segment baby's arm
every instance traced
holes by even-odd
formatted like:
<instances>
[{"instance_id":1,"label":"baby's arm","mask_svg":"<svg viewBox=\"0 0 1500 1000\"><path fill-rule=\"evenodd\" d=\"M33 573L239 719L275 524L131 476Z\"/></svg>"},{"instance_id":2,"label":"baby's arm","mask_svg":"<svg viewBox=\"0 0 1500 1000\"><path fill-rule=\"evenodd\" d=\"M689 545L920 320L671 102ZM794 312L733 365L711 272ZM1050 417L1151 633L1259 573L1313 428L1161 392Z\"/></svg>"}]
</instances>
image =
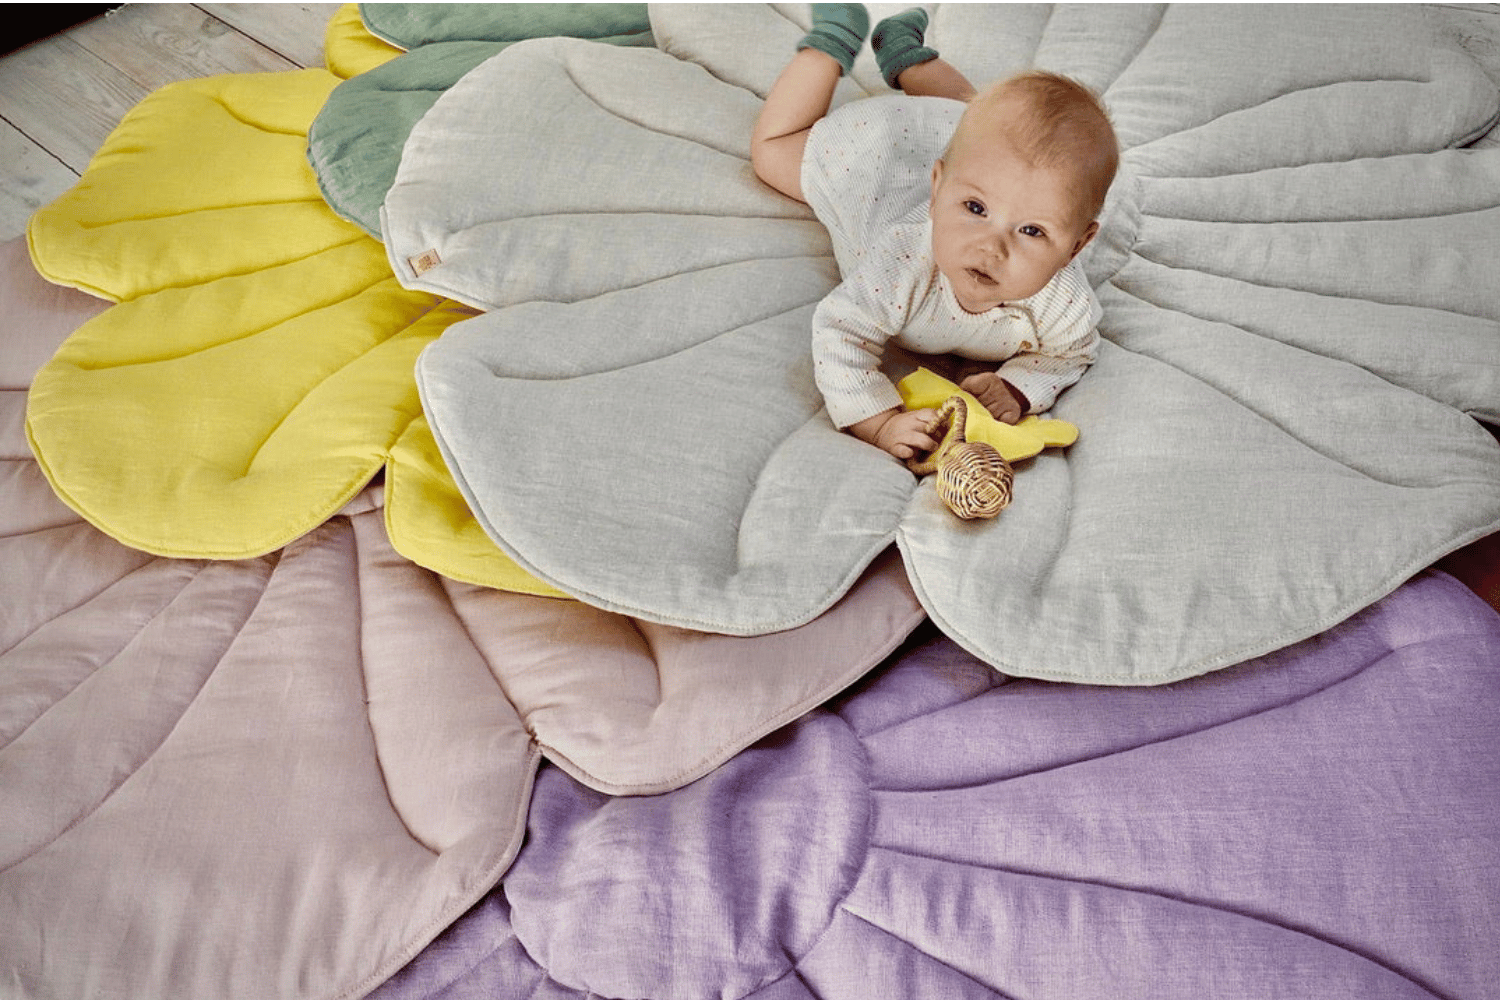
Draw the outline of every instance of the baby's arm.
<instances>
[{"instance_id":1,"label":"baby's arm","mask_svg":"<svg viewBox=\"0 0 1500 1000\"><path fill-rule=\"evenodd\" d=\"M928 430L936 420L934 411L904 412L899 392L879 367L886 343L903 327L910 304L910 290L886 282L879 287L857 275L839 285L819 305L814 315L812 341L815 378L835 425L903 460L937 446Z\"/></svg>"},{"instance_id":2,"label":"baby's arm","mask_svg":"<svg viewBox=\"0 0 1500 1000\"><path fill-rule=\"evenodd\" d=\"M939 445L933 434L937 421L936 411L929 409L910 411L894 409L887 410L849 426L847 430L860 439L881 448L900 460L908 460L930 452Z\"/></svg>"}]
</instances>

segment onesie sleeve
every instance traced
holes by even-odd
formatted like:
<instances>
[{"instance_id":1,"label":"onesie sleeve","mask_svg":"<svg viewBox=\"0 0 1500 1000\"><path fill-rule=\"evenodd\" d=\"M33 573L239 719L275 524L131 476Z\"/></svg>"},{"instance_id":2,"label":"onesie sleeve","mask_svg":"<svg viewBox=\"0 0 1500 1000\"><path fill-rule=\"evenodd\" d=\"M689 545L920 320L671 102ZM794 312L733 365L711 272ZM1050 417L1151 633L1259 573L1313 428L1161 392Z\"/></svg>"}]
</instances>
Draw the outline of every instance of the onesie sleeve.
<instances>
[{"instance_id":1,"label":"onesie sleeve","mask_svg":"<svg viewBox=\"0 0 1500 1000\"><path fill-rule=\"evenodd\" d=\"M870 264L855 271L823 299L814 313L812 343L815 379L834 425L841 429L902 404L901 396L880 366L886 344L902 330L915 303L915 281L891 267L885 254L868 257Z\"/></svg>"},{"instance_id":2,"label":"onesie sleeve","mask_svg":"<svg viewBox=\"0 0 1500 1000\"><path fill-rule=\"evenodd\" d=\"M1067 265L1045 288L1026 302L1037 336L1037 347L1015 354L1000 367L998 373L1027 397L1031 413L1040 413L1050 408L1062 391L1076 382L1097 357L1098 339L1097 325L1102 316L1102 309L1080 266L1074 261Z\"/></svg>"}]
</instances>

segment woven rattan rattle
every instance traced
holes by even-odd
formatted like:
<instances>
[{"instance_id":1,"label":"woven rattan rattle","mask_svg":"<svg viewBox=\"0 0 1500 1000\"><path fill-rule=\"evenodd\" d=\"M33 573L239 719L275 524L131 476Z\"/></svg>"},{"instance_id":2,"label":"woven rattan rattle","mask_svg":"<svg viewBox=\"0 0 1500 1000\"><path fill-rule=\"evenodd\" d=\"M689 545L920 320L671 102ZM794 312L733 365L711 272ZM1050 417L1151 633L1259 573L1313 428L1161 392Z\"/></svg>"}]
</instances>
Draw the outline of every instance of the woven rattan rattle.
<instances>
[{"instance_id":1,"label":"woven rattan rattle","mask_svg":"<svg viewBox=\"0 0 1500 1000\"><path fill-rule=\"evenodd\" d=\"M919 475L936 472L936 488L939 496L958 517L965 519L993 518L1011 502L1014 471L1008 461L992 446L983 442L968 442L965 437L967 406L962 397L955 395L946 399L937 411L938 428L948 425L938 445L926 458L907 461L908 469Z\"/></svg>"}]
</instances>

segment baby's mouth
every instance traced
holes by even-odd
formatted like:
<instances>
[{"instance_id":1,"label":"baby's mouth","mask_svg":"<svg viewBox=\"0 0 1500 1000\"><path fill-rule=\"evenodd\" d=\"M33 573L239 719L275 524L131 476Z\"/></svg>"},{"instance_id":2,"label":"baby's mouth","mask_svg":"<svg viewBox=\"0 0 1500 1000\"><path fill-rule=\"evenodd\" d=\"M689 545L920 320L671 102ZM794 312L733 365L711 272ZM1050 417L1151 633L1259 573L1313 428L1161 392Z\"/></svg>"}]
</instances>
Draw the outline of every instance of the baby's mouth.
<instances>
[{"instance_id":1,"label":"baby's mouth","mask_svg":"<svg viewBox=\"0 0 1500 1000\"><path fill-rule=\"evenodd\" d=\"M974 280L981 285L986 286L992 286L998 283L988 273L976 268L968 268L967 271Z\"/></svg>"}]
</instances>

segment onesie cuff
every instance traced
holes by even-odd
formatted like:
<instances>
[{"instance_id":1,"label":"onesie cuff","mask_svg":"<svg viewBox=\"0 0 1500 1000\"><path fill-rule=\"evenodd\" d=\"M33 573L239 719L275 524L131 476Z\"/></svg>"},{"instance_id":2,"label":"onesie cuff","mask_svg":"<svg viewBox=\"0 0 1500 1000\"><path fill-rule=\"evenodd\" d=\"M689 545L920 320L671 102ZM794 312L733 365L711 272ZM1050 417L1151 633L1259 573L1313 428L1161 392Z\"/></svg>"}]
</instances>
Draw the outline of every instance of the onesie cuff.
<instances>
[{"instance_id":1,"label":"onesie cuff","mask_svg":"<svg viewBox=\"0 0 1500 1000\"><path fill-rule=\"evenodd\" d=\"M883 384L870 386L860 393L841 395L835 398L825 395L825 401L830 418L836 427L842 430L865 419L894 408L902 408L903 402L897 388L887 380L883 380Z\"/></svg>"},{"instance_id":2,"label":"onesie cuff","mask_svg":"<svg viewBox=\"0 0 1500 1000\"><path fill-rule=\"evenodd\" d=\"M1023 394L1030 404L1029 414L1038 414L1044 412L1054 403L1059 392L1056 379L1049 375L1039 373L1025 366L1007 363L1000 367L997 374Z\"/></svg>"}]
</instances>

